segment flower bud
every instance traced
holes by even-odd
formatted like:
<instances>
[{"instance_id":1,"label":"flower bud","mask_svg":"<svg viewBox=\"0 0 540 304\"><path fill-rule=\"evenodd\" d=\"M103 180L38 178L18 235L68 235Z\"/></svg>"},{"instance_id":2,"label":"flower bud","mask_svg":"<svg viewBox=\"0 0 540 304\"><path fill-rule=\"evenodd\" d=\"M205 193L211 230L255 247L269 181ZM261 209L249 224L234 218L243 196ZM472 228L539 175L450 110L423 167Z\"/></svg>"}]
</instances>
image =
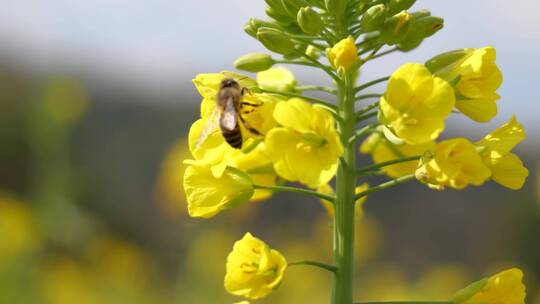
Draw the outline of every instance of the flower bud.
<instances>
[{"instance_id":1,"label":"flower bud","mask_svg":"<svg viewBox=\"0 0 540 304\"><path fill-rule=\"evenodd\" d=\"M294 22L294 18L293 20L287 13L283 13L271 7L267 7L266 12L266 14L277 22L282 25L288 25Z\"/></svg>"},{"instance_id":2,"label":"flower bud","mask_svg":"<svg viewBox=\"0 0 540 304\"><path fill-rule=\"evenodd\" d=\"M328 12L335 15L337 14L341 14L345 9L347 4L347 0L325 0L325 6Z\"/></svg>"},{"instance_id":3,"label":"flower bud","mask_svg":"<svg viewBox=\"0 0 540 304\"><path fill-rule=\"evenodd\" d=\"M295 52L295 45L288 35L278 30L273 28L262 27L257 30L257 39L269 50L281 54L289 54Z\"/></svg>"},{"instance_id":4,"label":"flower bud","mask_svg":"<svg viewBox=\"0 0 540 304\"><path fill-rule=\"evenodd\" d=\"M414 4L416 0L390 0L388 3L388 14L391 16L408 9Z\"/></svg>"},{"instance_id":5,"label":"flower bud","mask_svg":"<svg viewBox=\"0 0 540 304\"><path fill-rule=\"evenodd\" d=\"M356 47L354 38L350 36L342 40L335 45L330 49L327 50L328 59L331 64L333 68L337 70L341 68L347 71L354 67L359 61L358 51Z\"/></svg>"},{"instance_id":6,"label":"flower bud","mask_svg":"<svg viewBox=\"0 0 540 304\"><path fill-rule=\"evenodd\" d=\"M361 29L365 32L369 32L377 30L383 25L386 18L386 8L384 4L380 4L370 7L363 15L360 24Z\"/></svg>"},{"instance_id":7,"label":"flower bud","mask_svg":"<svg viewBox=\"0 0 540 304\"><path fill-rule=\"evenodd\" d=\"M239 58L234 62L234 66L238 69L251 72L258 72L266 70L273 66L275 62L270 55L264 54L254 53L250 53Z\"/></svg>"},{"instance_id":8,"label":"flower bud","mask_svg":"<svg viewBox=\"0 0 540 304\"><path fill-rule=\"evenodd\" d=\"M310 7L303 7L298 11L297 20L300 27L305 33L313 35L319 34L324 28L324 25L323 21L317 12Z\"/></svg>"},{"instance_id":9,"label":"flower bud","mask_svg":"<svg viewBox=\"0 0 540 304\"><path fill-rule=\"evenodd\" d=\"M300 8L310 5L304 0L281 0L282 4L286 11L289 15L290 16L295 18L297 15Z\"/></svg>"},{"instance_id":10,"label":"flower bud","mask_svg":"<svg viewBox=\"0 0 540 304\"><path fill-rule=\"evenodd\" d=\"M305 54L313 58L319 58L321 55L321 51L317 48L311 45L308 45L306 49Z\"/></svg>"},{"instance_id":11,"label":"flower bud","mask_svg":"<svg viewBox=\"0 0 540 304\"><path fill-rule=\"evenodd\" d=\"M282 15L287 15L287 11L285 9L281 0L265 0L265 1L270 9L275 12Z\"/></svg>"},{"instance_id":12,"label":"flower bud","mask_svg":"<svg viewBox=\"0 0 540 304\"><path fill-rule=\"evenodd\" d=\"M284 92L292 92L295 88L296 84L296 80L292 72L285 68L281 67L276 67L263 71L259 72L256 77L259 88L266 90L270 90Z\"/></svg>"},{"instance_id":13,"label":"flower bud","mask_svg":"<svg viewBox=\"0 0 540 304\"><path fill-rule=\"evenodd\" d=\"M410 30L413 20L412 16L409 12L402 11L401 13L397 14L386 20L383 26L381 33L381 41L389 45L397 44L403 40L408 34Z\"/></svg>"},{"instance_id":14,"label":"flower bud","mask_svg":"<svg viewBox=\"0 0 540 304\"><path fill-rule=\"evenodd\" d=\"M451 65L461 59L469 53L467 49L459 49L440 54L428 60L425 65L433 74Z\"/></svg>"},{"instance_id":15,"label":"flower bud","mask_svg":"<svg viewBox=\"0 0 540 304\"><path fill-rule=\"evenodd\" d=\"M431 12L429 10L423 9L422 10L416 11L411 13L411 14L415 20L416 20L423 17L430 16L431 16Z\"/></svg>"},{"instance_id":16,"label":"flower bud","mask_svg":"<svg viewBox=\"0 0 540 304\"><path fill-rule=\"evenodd\" d=\"M426 38L431 36L442 28L445 21L441 18L433 16L427 16L415 19L407 37L397 46L403 51L409 51L415 48Z\"/></svg>"},{"instance_id":17,"label":"flower bud","mask_svg":"<svg viewBox=\"0 0 540 304\"><path fill-rule=\"evenodd\" d=\"M272 22L262 20L254 18L251 18L244 26L244 31L249 35L255 38L256 38L256 34L258 29L261 27L275 28L279 28L280 27L276 24Z\"/></svg>"}]
</instances>

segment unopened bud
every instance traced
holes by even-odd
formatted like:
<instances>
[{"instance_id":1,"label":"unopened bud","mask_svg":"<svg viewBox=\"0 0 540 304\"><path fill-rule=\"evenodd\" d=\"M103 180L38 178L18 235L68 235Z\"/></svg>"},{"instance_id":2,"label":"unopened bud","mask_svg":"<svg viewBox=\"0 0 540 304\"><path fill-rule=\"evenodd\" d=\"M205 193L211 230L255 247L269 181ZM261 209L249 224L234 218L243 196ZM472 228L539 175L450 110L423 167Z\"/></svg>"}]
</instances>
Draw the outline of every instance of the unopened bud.
<instances>
[{"instance_id":1,"label":"unopened bud","mask_svg":"<svg viewBox=\"0 0 540 304\"><path fill-rule=\"evenodd\" d=\"M381 33L381 41L389 45L397 44L403 40L408 34L410 29L413 22L412 16L409 12L402 11L401 13L397 14L386 20L383 26Z\"/></svg>"},{"instance_id":2,"label":"unopened bud","mask_svg":"<svg viewBox=\"0 0 540 304\"><path fill-rule=\"evenodd\" d=\"M339 14L341 14L345 9L347 5L347 0L325 0L325 6L328 12L334 15Z\"/></svg>"},{"instance_id":3,"label":"unopened bud","mask_svg":"<svg viewBox=\"0 0 540 304\"><path fill-rule=\"evenodd\" d=\"M386 18L386 8L384 4L379 4L369 8L363 15L360 21L360 25L361 29L365 32L369 32L377 30L383 25Z\"/></svg>"},{"instance_id":4,"label":"unopened bud","mask_svg":"<svg viewBox=\"0 0 540 304\"><path fill-rule=\"evenodd\" d=\"M423 17L430 16L431 16L431 12L429 10L423 9L422 10L416 11L411 13L411 14L415 20L416 20Z\"/></svg>"},{"instance_id":5,"label":"unopened bud","mask_svg":"<svg viewBox=\"0 0 540 304\"><path fill-rule=\"evenodd\" d=\"M441 18L433 16L428 16L415 19L407 37L397 46L403 51L407 51L411 50L415 48L426 38L431 36L438 31L443 28L444 20Z\"/></svg>"},{"instance_id":6,"label":"unopened bud","mask_svg":"<svg viewBox=\"0 0 540 304\"><path fill-rule=\"evenodd\" d=\"M276 24L272 22L262 20L254 18L251 18L244 26L244 31L249 35L255 38L256 38L256 36L257 30L261 27L274 28L278 28L280 27Z\"/></svg>"},{"instance_id":7,"label":"unopened bud","mask_svg":"<svg viewBox=\"0 0 540 304\"><path fill-rule=\"evenodd\" d=\"M470 49L459 49L440 54L428 60L425 65L431 72L435 74L441 70L446 68L451 65L460 60L470 52Z\"/></svg>"},{"instance_id":8,"label":"unopened bud","mask_svg":"<svg viewBox=\"0 0 540 304\"><path fill-rule=\"evenodd\" d=\"M286 25L290 24L295 21L287 14L288 13L282 12L271 7L267 7L266 10L266 14L271 18L277 22L282 25Z\"/></svg>"},{"instance_id":9,"label":"unopened bud","mask_svg":"<svg viewBox=\"0 0 540 304\"><path fill-rule=\"evenodd\" d=\"M290 16L296 18L297 15L300 8L310 5L304 0L281 0L283 6L286 11L289 15Z\"/></svg>"},{"instance_id":10,"label":"unopened bud","mask_svg":"<svg viewBox=\"0 0 540 304\"><path fill-rule=\"evenodd\" d=\"M320 33L324 29L324 25L323 21L318 13L310 7L305 7L298 10L297 21L301 29L306 33L311 35L315 35Z\"/></svg>"},{"instance_id":11,"label":"unopened bud","mask_svg":"<svg viewBox=\"0 0 540 304\"><path fill-rule=\"evenodd\" d=\"M234 66L238 69L251 72L258 72L266 70L273 66L275 62L270 55L266 54L255 53L251 53L243 56L239 58L234 62Z\"/></svg>"},{"instance_id":12,"label":"unopened bud","mask_svg":"<svg viewBox=\"0 0 540 304\"><path fill-rule=\"evenodd\" d=\"M319 58L321 55L321 51L317 48L311 45L308 45L306 49L305 54L313 58Z\"/></svg>"},{"instance_id":13,"label":"unopened bud","mask_svg":"<svg viewBox=\"0 0 540 304\"><path fill-rule=\"evenodd\" d=\"M262 27L258 29L256 37L268 50L281 54L289 54L295 52L295 45L289 36L279 30L272 28Z\"/></svg>"},{"instance_id":14,"label":"unopened bud","mask_svg":"<svg viewBox=\"0 0 540 304\"><path fill-rule=\"evenodd\" d=\"M391 16L408 9L414 4L416 0L390 0L388 3L388 12L389 16Z\"/></svg>"}]
</instances>

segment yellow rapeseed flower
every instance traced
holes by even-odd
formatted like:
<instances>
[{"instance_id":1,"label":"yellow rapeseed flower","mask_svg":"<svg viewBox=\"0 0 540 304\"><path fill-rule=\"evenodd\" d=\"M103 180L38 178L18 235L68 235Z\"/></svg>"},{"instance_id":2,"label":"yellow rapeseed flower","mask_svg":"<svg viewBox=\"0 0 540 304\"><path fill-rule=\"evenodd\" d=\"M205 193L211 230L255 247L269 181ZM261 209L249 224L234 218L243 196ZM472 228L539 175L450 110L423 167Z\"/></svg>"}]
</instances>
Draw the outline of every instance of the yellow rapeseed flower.
<instances>
[{"instance_id":1,"label":"yellow rapeseed flower","mask_svg":"<svg viewBox=\"0 0 540 304\"><path fill-rule=\"evenodd\" d=\"M524 301L526 293L524 284L522 283L523 273L520 269L513 268L494 275L488 278L476 282L461 290L454 296L453 303L456 304L489 304L493 303L502 304L524 304Z\"/></svg>"},{"instance_id":2,"label":"yellow rapeseed flower","mask_svg":"<svg viewBox=\"0 0 540 304\"><path fill-rule=\"evenodd\" d=\"M374 163L376 164L408 156L423 155L423 153L434 146L434 141L429 141L425 143L416 145L412 145L405 143L399 145L393 143L388 140L380 133L373 133L364 141L360 147L360 152L366 154L371 154ZM389 176L393 178L396 178L414 173L418 166L419 161L410 161L383 167L382 171Z\"/></svg>"},{"instance_id":3,"label":"yellow rapeseed flower","mask_svg":"<svg viewBox=\"0 0 540 304\"><path fill-rule=\"evenodd\" d=\"M420 64L410 63L402 66L393 73L388 83L387 89L384 95L380 100L380 121L395 133L399 137L409 144L421 144L436 139L445 127L444 121L450 113L454 105L455 99L453 89L447 82L440 78L432 76L428 69Z\"/></svg>"},{"instance_id":4,"label":"yellow rapeseed flower","mask_svg":"<svg viewBox=\"0 0 540 304\"><path fill-rule=\"evenodd\" d=\"M296 79L291 71L283 67L276 67L257 73L256 77L259 88L267 90L271 90L283 92L289 92L293 91L296 85Z\"/></svg>"},{"instance_id":5,"label":"yellow rapeseed flower","mask_svg":"<svg viewBox=\"0 0 540 304\"><path fill-rule=\"evenodd\" d=\"M486 136L475 144L482 147L481 156L485 163L492 173L492 179L496 182L510 189L517 190L522 187L528 175L528 170L523 165L523 163L519 157L510 152L517 144L525 139L526 135L522 124L518 122L514 116L505 124Z\"/></svg>"},{"instance_id":6,"label":"yellow rapeseed flower","mask_svg":"<svg viewBox=\"0 0 540 304\"><path fill-rule=\"evenodd\" d=\"M318 106L310 104L298 98L293 98L288 101L277 103L274 112L274 117L281 126L272 129L266 136L265 143L267 152L274 163L274 168L278 175L290 181L298 181L312 188L325 184L335 176L337 168L337 161L344 151L335 128L335 121L331 114L326 110Z\"/></svg>"},{"instance_id":7,"label":"yellow rapeseed flower","mask_svg":"<svg viewBox=\"0 0 540 304\"><path fill-rule=\"evenodd\" d=\"M342 69L348 71L355 67L360 61L357 48L353 37L349 36L349 37L344 39L340 41L331 48L327 49L327 56L329 61L333 68L337 70Z\"/></svg>"},{"instance_id":8,"label":"yellow rapeseed flower","mask_svg":"<svg viewBox=\"0 0 540 304\"><path fill-rule=\"evenodd\" d=\"M230 167L226 168L220 177L215 177L212 173L210 166L199 165L195 162L187 162L192 164L186 168L183 181L188 205L188 211L190 216L208 218L213 216L223 210L230 208L247 201L252 197L254 192L251 178L245 173L237 169Z\"/></svg>"},{"instance_id":9,"label":"yellow rapeseed flower","mask_svg":"<svg viewBox=\"0 0 540 304\"><path fill-rule=\"evenodd\" d=\"M471 142L464 138L456 138L437 143L430 151L425 154L421 162L421 166L416 171L416 175L417 179L436 189L442 189L446 186L457 189L462 189L470 184L478 186L482 184L491 177L491 172L488 167L484 164L476 148Z\"/></svg>"},{"instance_id":10,"label":"yellow rapeseed flower","mask_svg":"<svg viewBox=\"0 0 540 304\"><path fill-rule=\"evenodd\" d=\"M277 288L281 281L285 270L287 266L287 262L281 253L271 248L265 243L259 239L254 237L250 233L246 233L243 238L235 243L232 252L227 256L226 273L224 283L225 289L230 293L234 295L241 296L251 299L258 299L266 296L273 290Z\"/></svg>"},{"instance_id":11,"label":"yellow rapeseed flower","mask_svg":"<svg viewBox=\"0 0 540 304\"><path fill-rule=\"evenodd\" d=\"M461 59L438 71L435 74L449 81L458 80L454 87L457 97L456 104L456 108L472 119L479 122L487 122L497 115L497 107L496 102L500 97L496 92L502 83L502 74L495 62L496 58L496 52L493 47L489 46L476 49L472 48L464 50L465 54Z\"/></svg>"}]
</instances>

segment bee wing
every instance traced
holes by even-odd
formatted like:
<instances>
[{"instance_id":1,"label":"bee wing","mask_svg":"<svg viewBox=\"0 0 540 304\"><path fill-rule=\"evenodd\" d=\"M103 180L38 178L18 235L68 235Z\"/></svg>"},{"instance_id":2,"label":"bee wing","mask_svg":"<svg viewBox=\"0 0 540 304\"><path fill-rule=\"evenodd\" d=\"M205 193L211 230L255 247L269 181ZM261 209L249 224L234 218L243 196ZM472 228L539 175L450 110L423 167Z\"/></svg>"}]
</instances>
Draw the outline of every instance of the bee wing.
<instances>
[{"instance_id":1,"label":"bee wing","mask_svg":"<svg viewBox=\"0 0 540 304\"><path fill-rule=\"evenodd\" d=\"M220 112L216 107L216 110L215 108L206 122L204 127L198 139L196 147L199 148L203 142L207 139L209 135L213 133L213 131L219 127L220 116Z\"/></svg>"},{"instance_id":2,"label":"bee wing","mask_svg":"<svg viewBox=\"0 0 540 304\"><path fill-rule=\"evenodd\" d=\"M225 108L221 116L220 121L222 127L228 130L233 130L236 128L237 124L237 116L238 114L233 102L232 97L227 100Z\"/></svg>"}]
</instances>

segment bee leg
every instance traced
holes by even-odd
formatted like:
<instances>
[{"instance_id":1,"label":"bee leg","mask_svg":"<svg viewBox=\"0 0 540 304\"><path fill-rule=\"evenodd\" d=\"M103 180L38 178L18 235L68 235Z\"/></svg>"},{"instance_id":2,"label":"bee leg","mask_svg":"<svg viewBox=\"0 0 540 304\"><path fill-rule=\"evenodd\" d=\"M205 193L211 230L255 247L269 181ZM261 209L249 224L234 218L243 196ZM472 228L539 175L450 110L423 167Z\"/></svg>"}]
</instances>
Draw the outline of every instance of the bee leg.
<instances>
[{"instance_id":1,"label":"bee leg","mask_svg":"<svg viewBox=\"0 0 540 304\"><path fill-rule=\"evenodd\" d=\"M262 106L262 104L256 104L248 102L242 101L241 104L242 106L246 106L257 107Z\"/></svg>"},{"instance_id":2,"label":"bee leg","mask_svg":"<svg viewBox=\"0 0 540 304\"><path fill-rule=\"evenodd\" d=\"M251 90L246 87L242 87L241 89L241 93L244 97L245 93L249 93L251 96L252 94Z\"/></svg>"},{"instance_id":3,"label":"bee leg","mask_svg":"<svg viewBox=\"0 0 540 304\"><path fill-rule=\"evenodd\" d=\"M243 109L242 114L247 114L251 113L255 111L255 109L252 109L248 110L244 110Z\"/></svg>"},{"instance_id":4,"label":"bee leg","mask_svg":"<svg viewBox=\"0 0 540 304\"><path fill-rule=\"evenodd\" d=\"M243 115L238 115L239 118L243 124L246 129L252 133L256 135L263 135L256 129L250 126L248 122L241 116Z\"/></svg>"}]
</instances>

